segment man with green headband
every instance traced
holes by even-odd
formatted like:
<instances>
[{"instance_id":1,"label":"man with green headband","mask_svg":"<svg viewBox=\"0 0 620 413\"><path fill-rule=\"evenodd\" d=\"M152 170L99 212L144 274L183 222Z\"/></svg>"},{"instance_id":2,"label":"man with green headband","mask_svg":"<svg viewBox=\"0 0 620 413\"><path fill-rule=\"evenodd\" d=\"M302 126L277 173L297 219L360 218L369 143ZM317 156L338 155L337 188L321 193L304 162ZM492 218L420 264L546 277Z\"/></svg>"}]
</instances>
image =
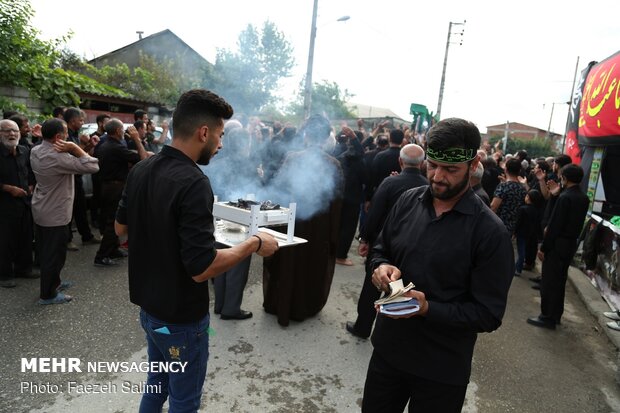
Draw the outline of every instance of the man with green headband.
<instances>
[{"instance_id":1,"label":"man with green headband","mask_svg":"<svg viewBox=\"0 0 620 413\"><path fill-rule=\"evenodd\" d=\"M378 315L372 338L374 350L369 364L361 412L401 412L409 402L409 411L461 412L471 371L471 362L477 333L493 331L499 327L504 314L508 292L514 272L513 251L510 236L502 222L470 189L469 178L479 163L477 152L481 139L479 131L473 123L459 118L444 119L431 128L427 135L427 175L430 185L409 190L402 195L392 209L370 254L373 285L387 292L389 283L402 278L405 285L413 283L416 288L405 294L419 301L419 312L401 316Z\"/></svg>"}]
</instances>

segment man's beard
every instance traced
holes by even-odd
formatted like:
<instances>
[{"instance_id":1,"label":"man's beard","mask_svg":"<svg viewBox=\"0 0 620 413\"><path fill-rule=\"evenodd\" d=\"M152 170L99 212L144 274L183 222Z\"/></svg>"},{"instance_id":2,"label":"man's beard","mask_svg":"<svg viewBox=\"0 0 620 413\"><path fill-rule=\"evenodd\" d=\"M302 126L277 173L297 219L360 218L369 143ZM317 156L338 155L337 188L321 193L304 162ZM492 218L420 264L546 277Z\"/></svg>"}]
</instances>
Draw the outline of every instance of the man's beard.
<instances>
[{"instance_id":1,"label":"man's beard","mask_svg":"<svg viewBox=\"0 0 620 413\"><path fill-rule=\"evenodd\" d=\"M445 187L446 185L439 183L435 183L431 181L430 189L432 194L434 198L441 200L449 200L460 194L469 184L469 169L468 167L466 175L463 180L452 186L448 186L445 191L440 193L434 190L433 184L443 186Z\"/></svg>"},{"instance_id":2,"label":"man's beard","mask_svg":"<svg viewBox=\"0 0 620 413\"><path fill-rule=\"evenodd\" d=\"M210 160L217 152L213 153L209 145L206 145L202 150L198 159L196 162L199 165L206 166L209 164Z\"/></svg>"},{"instance_id":3,"label":"man's beard","mask_svg":"<svg viewBox=\"0 0 620 413\"><path fill-rule=\"evenodd\" d=\"M17 139L11 140L8 138L1 138L0 140L2 144L10 150L12 151L12 150L16 148L18 144L18 140Z\"/></svg>"}]
</instances>

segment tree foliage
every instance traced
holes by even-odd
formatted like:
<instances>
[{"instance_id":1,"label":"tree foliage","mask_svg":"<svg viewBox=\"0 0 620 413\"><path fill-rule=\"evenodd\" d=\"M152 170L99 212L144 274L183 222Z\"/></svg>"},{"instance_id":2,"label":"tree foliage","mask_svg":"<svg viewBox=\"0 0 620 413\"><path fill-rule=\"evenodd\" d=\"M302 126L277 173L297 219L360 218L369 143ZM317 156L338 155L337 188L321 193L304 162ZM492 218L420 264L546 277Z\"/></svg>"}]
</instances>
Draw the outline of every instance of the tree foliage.
<instances>
[{"instance_id":1,"label":"tree foliage","mask_svg":"<svg viewBox=\"0 0 620 413\"><path fill-rule=\"evenodd\" d=\"M347 89L342 90L338 84L334 82L324 80L319 83L313 83L311 102L312 113L322 113L330 119L348 119L356 117L347 107L347 103L354 95L350 93ZM304 113L303 103L304 97L304 89L302 84L298 93L296 101L288 109L299 118L303 117Z\"/></svg>"},{"instance_id":2,"label":"tree foliage","mask_svg":"<svg viewBox=\"0 0 620 413\"><path fill-rule=\"evenodd\" d=\"M291 70L294 64L293 49L282 32L278 30L274 23L266 21L259 32L251 23L240 33L237 44L239 50L233 51L222 49L218 49L212 77L213 84L212 88L228 100L236 110L249 114L257 113L265 106L274 102L279 83L282 78L290 76Z\"/></svg>"},{"instance_id":3,"label":"tree foliage","mask_svg":"<svg viewBox=\"0 0 620 413\"><path fill-rule=\"evenodd\" d=\"M0 0L0 57L0 84L22 87L28 90L32 97L42 99L46 106L45 110L50 113L52 107L62 105L78 105L80 101L77 91L117 96L126 96L122 91L98 82L82 74L59 67L62 47L68 39L70 34L55 40L45 41L38 38L39 32L30 25L34 12L28 0Z\"/></svg>"}]
</instances>

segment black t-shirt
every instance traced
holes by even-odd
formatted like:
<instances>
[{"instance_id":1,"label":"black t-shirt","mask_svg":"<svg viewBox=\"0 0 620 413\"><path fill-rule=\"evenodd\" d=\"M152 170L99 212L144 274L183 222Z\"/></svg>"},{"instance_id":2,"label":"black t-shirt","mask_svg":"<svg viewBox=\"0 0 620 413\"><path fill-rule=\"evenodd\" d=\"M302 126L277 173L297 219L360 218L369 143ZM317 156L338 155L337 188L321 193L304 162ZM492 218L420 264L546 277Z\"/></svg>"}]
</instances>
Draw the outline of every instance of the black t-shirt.
<instances>
[{"instance_id":1,"label":"black t-shirt","mask_svg":"<svg viewBox=\"0 0 620 413\"><path fill-rule=\"evenodd\" d=\"M116 221L129 227L129 280L130 300L155 317L170 323L186 323L198 321L208 314L209 303L208 282L199 283L191 279L208 268L216 257L212 209L214 200L209 180L195 163L180 151L170 146L165 146L159 154L138 163L130 171L117 214Z\"/></svg>"}]
</instances>

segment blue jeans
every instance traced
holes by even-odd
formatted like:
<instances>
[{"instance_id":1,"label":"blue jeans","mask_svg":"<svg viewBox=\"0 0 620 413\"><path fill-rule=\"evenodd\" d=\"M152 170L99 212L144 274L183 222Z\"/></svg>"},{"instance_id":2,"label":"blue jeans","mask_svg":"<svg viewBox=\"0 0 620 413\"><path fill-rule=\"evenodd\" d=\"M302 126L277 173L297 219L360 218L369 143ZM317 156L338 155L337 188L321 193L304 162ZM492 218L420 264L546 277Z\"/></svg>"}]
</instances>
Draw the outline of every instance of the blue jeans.
<instances>
[{"instance_id":1,"label":"blue jeans","mask_svg":"<svg viewBox=\"0 0 620 413\"><path fill-rule=\"evenodd\" d=\"M515 271L517 274L521 274L523 267L525 259L526 245L526 238L522 236L516 236L517 252L517 260L515 264Z\"/></svg>"},{"instance_id":2,"label":"blue jeans","mask_svg":"<svg viewBox=\"0 0 620 413\"><path fill-rule=\"evenodd\" d=\"M142 397L139 412L144 413L161 412L164 403L169 397L169 413L194 412L198 411L202 394L202 388L205 380L209 353L208 343L209 314L198 322L185 324L171 324L158 319L141 310L140 314L141 324L146 333L148 362L187 362L184 372L149 372L145 389L161 389L161 391L145 392ZM166 327L170 334L154 331Z\"/></svg>"}]
</instances>

